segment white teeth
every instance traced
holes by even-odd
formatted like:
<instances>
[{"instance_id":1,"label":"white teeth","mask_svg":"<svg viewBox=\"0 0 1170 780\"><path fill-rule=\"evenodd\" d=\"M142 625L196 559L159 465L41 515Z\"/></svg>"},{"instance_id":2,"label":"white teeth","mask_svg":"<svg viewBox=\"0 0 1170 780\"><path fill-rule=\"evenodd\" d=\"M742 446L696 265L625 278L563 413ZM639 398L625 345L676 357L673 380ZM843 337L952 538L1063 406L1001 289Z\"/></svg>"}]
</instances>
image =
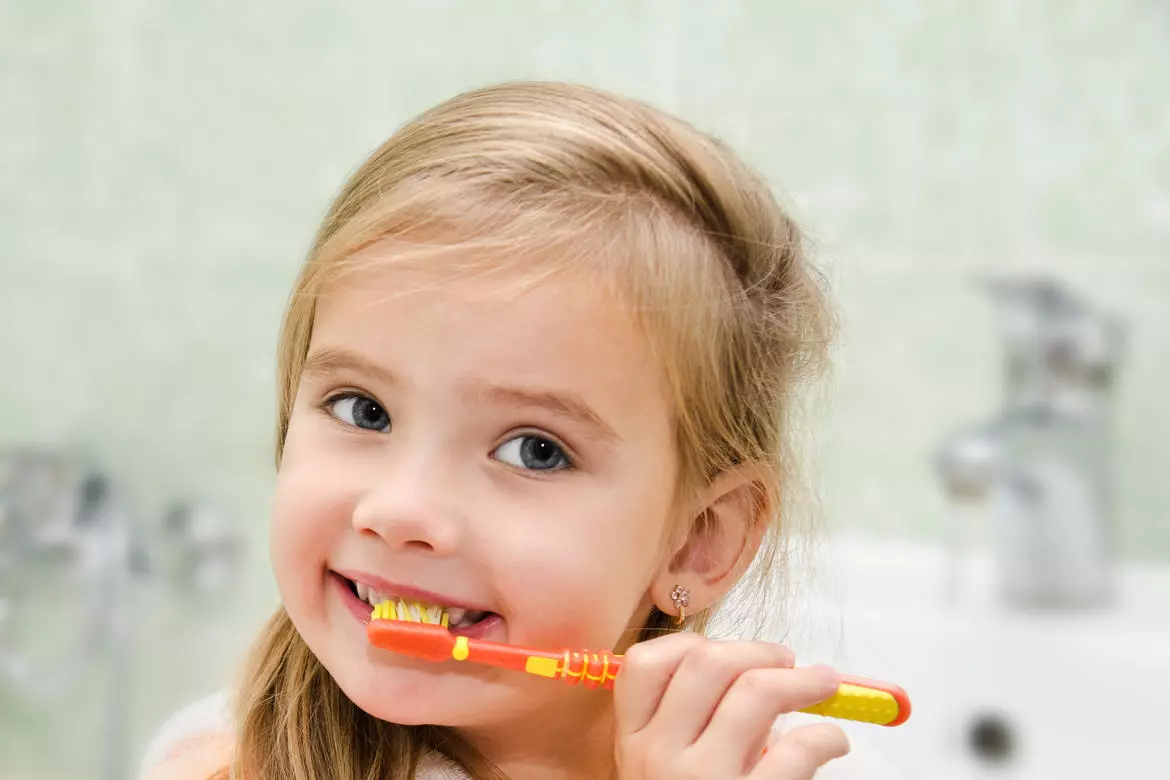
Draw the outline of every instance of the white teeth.
<instances>
[{"instance_id":1,"label":"white teeth","mask_svg":"<svg viewBox=\"0 0 1170 780\"><path fill-rule=\"evenodd\" d=\"M488 613L480 611L466 610L459 610L458 619L456 621L456 616L454 612L449 613L449 623L451 628L460 628L469 627L485 617Z\"/></svg>"},{"instance_id":2,"label":"white teeth","mask_svg":"<svg viewBox=\"0 0 1170 780\"><path fill-rule=\"evenodd\" d=\"M375 608L385 602L392 602L393 612L397 619L437 625L442 625L444 614L447 616L446 625L453 628L470 626L484 617L488 613L460 608L444 608L443 606L410 601L400 598L392 599L367 585L354 581L354 588L358 598Z\"/></svg>"},{"instance_id":3,"label":"white teeth","mask_svg":"<svg viewBox=\"0 0 1170 780\"><path fill-rule=\"evenodd\" d=\"M376 591L371 587L362 583L354 581L354 588L359 599L366 602L372 606L376 606L387 598Z\"/></svg>"}]
</instances>

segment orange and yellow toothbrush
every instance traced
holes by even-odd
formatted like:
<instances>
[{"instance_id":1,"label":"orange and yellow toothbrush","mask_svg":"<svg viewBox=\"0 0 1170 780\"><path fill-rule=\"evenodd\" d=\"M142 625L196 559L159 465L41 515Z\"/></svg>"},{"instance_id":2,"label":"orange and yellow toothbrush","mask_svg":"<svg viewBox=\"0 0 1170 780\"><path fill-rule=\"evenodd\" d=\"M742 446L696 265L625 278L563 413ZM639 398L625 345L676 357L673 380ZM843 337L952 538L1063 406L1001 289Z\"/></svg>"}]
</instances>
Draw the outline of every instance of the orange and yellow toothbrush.
<instances>
[{"instance_id":1,"label":"orange and yellow toothbrush","mask_svg":"<svg viewBox=\"0 0 1170 780\"><path fill-rule=\"evenodd\" d=\"M448 629L445 610L439 623L416 622L408 610L396 610L392 602L383 602L375 607L367 631L368 642L379 648L434 662L453 660L515 670L564 682L569 685L611 690L622 665L623 656L607 651L592 652L567 650L552 652L452 635ZM892 727L902 724L909 718L911 710L908 695L899 687L888 683L856 677L843 677L839 691L828 700L800 711L824 716Z\"/></svg>"}]
</instances>

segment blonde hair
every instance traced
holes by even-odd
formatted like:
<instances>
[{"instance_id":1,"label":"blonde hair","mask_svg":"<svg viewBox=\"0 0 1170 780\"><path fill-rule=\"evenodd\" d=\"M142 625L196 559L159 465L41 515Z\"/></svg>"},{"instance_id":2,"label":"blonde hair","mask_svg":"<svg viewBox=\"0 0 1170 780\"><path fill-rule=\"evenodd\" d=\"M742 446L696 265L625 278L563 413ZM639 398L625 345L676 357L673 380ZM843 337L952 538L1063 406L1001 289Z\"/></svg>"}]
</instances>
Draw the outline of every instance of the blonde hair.
<instances>
[{"instance_id":1,"label":"blonde hair","mask_svg":"<svg viewBox=\"0 0 1170 780\"><path fill-rule=\"evenodd\" d=\"M798 387L822 368L833 325L821 279L806 256L803 238L763 181L721 143L679 120L641 103L585 87L553 83L510 83L464 93L430 110L397 132L350 177L325 218L290 298L279 345L278 464L313 326L315 302L326 284L353 269L363 248L385 240L400 245L396 258L416 258L437 266L489 274L527 262L520 277L532 284L564 270L586 270L619 290L636 314L662 366L676 423L680 490L692 490L725 470L745 463L761 467L761 495L768 503L771 523L753 572L763 581L782 546L783 509L797 480L792 441ZM251 780L316 780L410 780L423 754L433 750L457 762L475 777L499 777L500 773L448 728L403 726L379 721L353 706L308 648L281 608L255 646L239 696L239 742L231 776ZM671 630L671 618L654 609L638 640ZM705 631L709 615L691 616L688 627Z\"/></svg>"}]
</instances>

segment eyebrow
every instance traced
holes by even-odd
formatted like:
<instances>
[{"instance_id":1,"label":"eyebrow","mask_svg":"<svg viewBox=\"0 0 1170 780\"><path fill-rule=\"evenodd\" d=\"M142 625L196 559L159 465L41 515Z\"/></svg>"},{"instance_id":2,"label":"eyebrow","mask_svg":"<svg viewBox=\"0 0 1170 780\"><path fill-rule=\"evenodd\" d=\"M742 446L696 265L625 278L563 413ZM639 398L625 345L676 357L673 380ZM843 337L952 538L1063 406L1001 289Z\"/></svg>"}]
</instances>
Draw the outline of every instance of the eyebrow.
<instances>
[{"instance_id":1,"label":"eyebrow","mask_svg":"<svg viewBox=\"0 0 1170 780\"><path fill-rule=\"evenodd\" d=\"M393 372L357 354L340 349L326 348L313 353L307 358L302 370L302 376L319 377L349 371L373 377L387 384L398 386L402 384L400 378Z\"/></svg>"},{"instance_id":2,"label":"eyebrow","mask_svg":"<svg viewBox=\"0 0 1170 780\"><path fill-rule=\"evenodd\" d=\"M478 392L484 397L501 404L516 407L540 408L556 416L584 424L593 429L599 439L611 443L621 441L616 432L577 395L523 388L492 386L480 388Z\"/></svg>"}]
</instances>

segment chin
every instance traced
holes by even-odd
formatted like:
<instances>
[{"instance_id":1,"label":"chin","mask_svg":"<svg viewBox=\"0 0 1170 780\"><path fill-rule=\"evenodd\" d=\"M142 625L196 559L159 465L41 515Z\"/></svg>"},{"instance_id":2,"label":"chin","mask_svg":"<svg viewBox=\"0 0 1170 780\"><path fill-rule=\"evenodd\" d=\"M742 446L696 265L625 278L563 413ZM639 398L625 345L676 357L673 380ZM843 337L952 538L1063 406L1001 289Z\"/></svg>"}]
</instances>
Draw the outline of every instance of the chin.
<instances>
[{"instance_id":1,"label":"chin","mask_svg":"<svg viewBox=\"0 0 1170 780\"><path fill-rule=\"evenodd\" d=\"M467 703L454 698L426 674L404 670L398 671L380 671L371 680L353 679L365 676L351 674L335 678L344 693L358 708L378 719L404 725L451 725L465 714Z\"/></svg>"},{"instance_id":2,"label":"chin","mask_svg":"<svg viewBox=\"0 0 1170 780\"><path fill-rule=\"evenodd\" d=\"M513 687L491 679L483 679L462 669L449 669L423 661L404 659L387 664L349 658L345 663L324 665L344 694L362 711L380 720L403 725L429 725L459 727L479 725L498 720L503 713L516 708L519 693Z\"/></svg>"}]
</instances>

